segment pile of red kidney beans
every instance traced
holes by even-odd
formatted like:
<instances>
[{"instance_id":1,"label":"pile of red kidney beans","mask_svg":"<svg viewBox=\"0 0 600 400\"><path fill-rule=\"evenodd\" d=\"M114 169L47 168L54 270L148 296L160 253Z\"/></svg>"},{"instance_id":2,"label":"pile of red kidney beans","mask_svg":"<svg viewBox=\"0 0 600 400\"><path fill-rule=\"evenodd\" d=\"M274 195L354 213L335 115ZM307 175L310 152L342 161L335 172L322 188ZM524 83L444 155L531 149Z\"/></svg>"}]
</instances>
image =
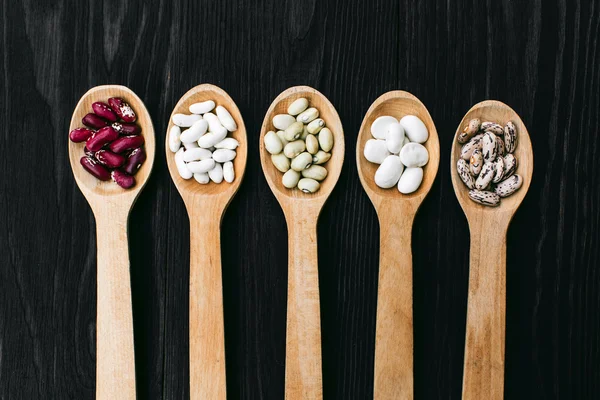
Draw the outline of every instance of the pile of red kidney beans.
<instances>
[{"instance_id":1,"label":"pile of red kidney beans","mask_svg":"<svg viewBox=\"0 0 600 400\"><path fill-rule=\"evenodd\" d=\"M82 123L87 126L73 129L69 135L71 141L77 143L85 142L84 150L85 154L79 161L86 171L101 181L106 181L112 178L118 185L125 189L133 187L135 183L134 175L146 159L146 154L143 147L144 141L140 126L135 123L137 118L135 113L129 104L122 99L117 97L108 98L108 104L103 102L96 102L92 104L93 113L89 113L82 119Z\"/></svg>"}]
</instances>

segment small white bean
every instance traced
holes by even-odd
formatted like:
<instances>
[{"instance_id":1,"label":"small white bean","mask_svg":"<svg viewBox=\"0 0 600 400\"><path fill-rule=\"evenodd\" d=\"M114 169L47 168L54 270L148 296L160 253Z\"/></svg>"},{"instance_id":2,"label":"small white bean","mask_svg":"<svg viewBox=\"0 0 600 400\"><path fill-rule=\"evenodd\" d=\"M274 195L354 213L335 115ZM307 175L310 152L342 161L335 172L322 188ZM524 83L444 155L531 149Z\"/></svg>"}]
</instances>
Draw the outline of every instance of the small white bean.
<instances>
[{"instance_id":1,"label":"small white bean","mask_svg":"<svg viewBox=\"0 0 600 400\"><path fill-rule=\"evenodd\" d=\"M272 121L275 128L279 130L283 130L287 129L290 125L297 121L296 120L293 116L292 116L288 114L279 114L274 116Z\"/></svg>"},{"instance_id":2,"label":"small white bean","mask_svg":"<svg viewBox=\"0 0 600 400\"><path fill-rule=\"evenodd\" d=\"M312 134L316 134L322 130L320 129L323 129L325 125L325 121L321 118L317 118L308 124L306 128L308 132Z\"/></svg>"},{"instance_id":3,"label":"small white bean","mask_svg":"<svg viewBox=\"0 0 600 400\"><path fill-rule=\"evenodd\" d=\"M235 139L230 137L228 137L213 146L217 149L227 149L234 150L239 146L239 142Z\"/></svg>"},{"instance_id":4,"label":"small white bean","mask_svg":"<svg viewBox=\"0 0 600 400\"><path fill-rule=\"evenodd\" d=\"M365 158L370 162L380 164L384 161L386 157L390 155L384 140L373 139L369 139L365 144L364 153Z\"/></svg>"},{"instance_id":5,"label":"small white bean","mask_svg":"<svg viewBox=\"0 0 600 400\"><path fill-rule=\"evenodd\" d=\"M292 169L289 170L283 174L282 180L282 184L287 188L291 189L297 186L301 176L300 172L299 172Z\"/></svg>"},{"instance_id":6,"label":"small white bean","mask_svg":"<svg viewBox=\"0 0 600 400\"><path fill-rule=\"evenodd\" d=\"M233 163L230 161L223 164L223 172L224 178L226 182L230 183L234 181L235 175Z\"/></svg>"},{"instance_id":7,"label":"small white bean","mask_svg":"<svg viewBox=\"0 0 600 400\"><path fill-rule=\"evenodd\" d=\"M208 184L210 180L208 173L194 173L193 176L196 181L201 184Z\"/></svg>"},{"instance_id":8,"label":"small white bean","mask_svg":"<svg viewBox=\"0 0 600 400\"><path fill-rule=\"evenodd\" d=\"M218 118L220 122L229 132L233 132L237 129L237 125L235 121L229 112L225 107L219 105L216 109L216 113Z\"/></svg>"},{"instance_id":9,"label":"small white bean","mask_svg":"<svg viewBox=\"0 0 600 400\"><path fill-rule=\"evenodd\" d=\"M406 135L407 135L411 142L418 143L423 143L427 141L429 134L427 128L421 119L416 116L412 115L405 115L400 121L400 123L404 129Z\"/></svg>"},{"instance_id":10,"label":"small white bean","mask_svg":"<svg viewBox=\"0 0 600 400\"><path fill-rule=\"evenodd\" d=\"M304 111L308 108L309 103L307 99L305 98L299 98L290 104L287 110L288 114L293 115L291 116L296 116Z\"/></svg>"},{"instance_id":11,"label":"small white bean","mask_svg":"<svg viewBox=\"0 0 600 400\"><path fill-rule=\"evenodd\" d=\"M280 154L283 149L283 145L279 137L274 131L270 131L265 134L264 141L265 149L271 154Z\"/></svg>"},{"instance_id":12,"label":"small white bean","mask_svg":"<svg viewBox=\"0 0 600 400\"><path fill-rule=\"evenodd\" d=\"M388 134L389 125L393 123L398 123L397 119L391 116L381 116L377 118L372 124L370 130L373 137L377 139L386 139Z\"/></svg>"},{"instance_id":13,"label":"small white bean","mask_svg":"<svg viewBox=\"0 0 600 400\"><path fill-rule=\"evenodd\" d=\"M186 130L181 134L180 139L183 143L188 143L195 142L206 133L208 128L208 124L206 120L202 119L195 122L191 127Z\"/></svg>"},{"instance_id":14,"label":"small white bean","mask_svg":"<svg viewBox=\"0 0 600 400\"><path fill-rule=\"evenodd\" d=\"M406 168L399 181L397 186L400 193L407 194L413 193L415 191L419 188L423 179L423 169L419 167L414 168Z\"/></svg>"},{"instance_id":15,"label":"small white bean","mask_svg":"<svg viewBox=\"0 0 600 400\"><path fill-rule=\"evenodd\" d=\"M215 106L215 102L211 100L208 100L203 102L195 103L189 106L189 111L193 114L204 114L213 110Z\"/></svg>"},{"instance_id":16,"label":"small white bean","mask_svg":"<svg viewBox=\"0 0 600 400\"><path fill-rule=\"evenodd\" d=\"M198 141L198 145L203 148L209 148L214 146L218 143L222 141L227 135L227 131L224 127L220 132L213 132L211 131L203 135Z\"/></svg>"},{"instance_id":17,"label":"small white bean","mask_svg":"<svg viewBox=\"0 0 600 400\"><path fill-rule=\"evenodd\" d=\"M199 161L212 158L212 152L206 149L202 148L196 148L192 149L186 150L183 156L183 160L186 162Z\"/></svg>"},{"instance_id":18,"label":"small white bean","mask_svg":"<svg viewBox=\"0 0 600 400\"><path fill-rule=\"evenodd\" d=\"M171 152L176 153L179 149L181 146L181 142L180 137L181 133L181 129L179 126L175 125L170 129L169 136L169 147Z\"/></svg>"},{"instance_id":19,"label":"small white bean","mask_svg":"<svg viewBox=\"0 0 600 400\"><path fill-rule=\"evenodd\" d=\"M181 177L182 178L187 180L188 179L192 178L193 174L188 168L186 164L183 159L183 157L185 150L181 147L175 154L175 161L178 172Z\"/></svg>"},{"instance_id":20,"label":"small white bean","mask_svg":"<svg viewBox=\"0 0 600 400\"><path fill-rule=\"evenodd\" d=\"M217 149L213 152L212 157L216 162L221 163L231 161L236 157L236 153L234 150L224 149Z\"/></svg>"},{"instance_id":21,"label":"small white bean","mask_svg":"<svg viewBox=\"0 0 600 400\"><path fill-rule=\"evenodd\" d=\"M301 122L305 124L308 124L314 120L319 117L319 112L317 108L311 107L301 113L297 116L296 121Z\"/></svg>"},{"instance_id":22,"label":"small white bean","mask_svg":"<svg viewBox=\"0 0 600 400\"><path fill-rule=\"evenodd\" d=\"M212 159L206 159L204 160L187 163L187 169L193 173L206 173L212 169L213 169L215 165L215 161Z\"/></svg>"},{"instance_id":23,"label":"small white bean","mask_svg":"<svg viewBox=\"0 0 600 400\"><path fill-rule=\"evenodd\" d=\"M224 177L224 174L222 166L220 163L216 163L213 169L211 169L208 173L210 180L217 184L222 182Z\"/></svg>"},{"instance_id":24,"label":"small white bean","mask_svg":"<svg viewBox=\"0 0 600 400\"><path fill-rule=\"evenodd\" d=\"M271 155L271 158L272 162L277 169L281 172L285 173L286 172L290 169L290 160L282 153L278 153L280 154Z\"/></svg>"},{"instance_id":25,"label":"small white bean","mask_svg":"<svg viewBox=\"0 0 600 400\"><path fill-rule=\"evenodd\" d=\"M202 119L202 116L194 114L190 115L188 115L179 113L172 116L172 122L176 125L180 127L190 127L196 122L201 119Z\"/></svg>"},{"instance_id":26,"label":"small white bean","mask_svg":"<svg viewBox=\"0 0 600 400\"><path fill-rule=\"evenodd\" d=\"M332 149L334 144L334 140L333 135L330 129L326 128L324 128L319 132L318 139L320 147L323 151L328 152Z\"/></svg>"}]
</instances>

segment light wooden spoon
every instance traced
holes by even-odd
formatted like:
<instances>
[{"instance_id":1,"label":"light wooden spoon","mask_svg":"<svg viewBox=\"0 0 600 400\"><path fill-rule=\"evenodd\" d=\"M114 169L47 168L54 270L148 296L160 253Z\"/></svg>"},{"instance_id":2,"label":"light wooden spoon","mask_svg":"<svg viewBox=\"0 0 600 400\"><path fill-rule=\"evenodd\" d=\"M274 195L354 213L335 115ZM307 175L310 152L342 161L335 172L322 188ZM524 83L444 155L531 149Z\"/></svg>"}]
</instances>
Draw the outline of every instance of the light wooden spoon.
<instances>
[{"instance_id":1,"label":"light wooden spoon","mask_svg":"<svg viewBox=\"0 0 600 400\"><path fill-rule=\"evenodd\" d=\"M412 399L414 391L413 366L413 298L411 237L414 218L421 204L433 185L439 165L439 139L434 123L427 109L419 99L406 91L390 91L377 98L367 112L363 120L358 137L356 152L356 159L360 181L376 209L380 225L380 260L378 286L374 380L374 399ZM374 176L379 165L368 162L363 155L366 141L373 138L369 128L376 118L385 115L393 116L399 120L406 115L415 115L423 121L429 132L429 138L424 144L429 153L429 162L424 168L423 180L418 190L410 194L401 194L396 187L384 190L375 184Z\"/></svg>"},{"instance_id":2,"label":"light wooden spoon","mask_svg":"<svg viewBox=\"0 0 600 400\"><path fill-rule=\"evenodd\" d=\"M100 181L83 169L79 161L84 155L84 143L74 143L69 141L69 157L75 180L93 211L96 221L97 245L97 315L96 338L96 399L136 399L136 393L131 289L130 282L130 268L128 248L128 216L133 205L149 177L155 157L155 133L150 116L141 99L132 91L126 87L117 85L106 85L92 88L82 96L76 107L71 120L70 130L83 126L81 120L88 113L92 112L92 103L98 101L106 102L110 97L120 97L130 104L137 115L137 123L145 140L145 151L148 157L135 176L136 184L132 189L123 189L111 180L106 182Z\"/></svg>"},{"instance_id":3,"label":"light wooden spoon","mask_svg":"<svg viewBox=\"0 0 600 400\"><path fill-rule=\"evenodd\" d=\"M221 222L225 211L240 186L245 171L247 156L247 146L246 129L240 111L231 97L219 87L209 84L201 84L185 93L174 108L168 125L165 146L166 157L169 171L173 181L185 203L190 223L189 349L190 374L190 399L226 399L225 349L224 336L223 295L220 239ZM237 154L234 163L235 180L231 182L201 184L193 179L185 180L179 175L175 162L174 155L169 148L169 131L173 125L172 118L175 113L190 114L189 109L190 104L212 100L218 105L224 106L231 114L239 129L227 135L238 140L239 146L236 150Z\"/></svg>"},{"instance_id":4,"label":"light wooden spoon","mask_svg":"<svg viewBox=\"0 0 600 400\"><path fill-rule=\"evenodd\" d=\"M451 174L453 187L459 202L468 220L470 232L470 268L463 384L463 399L486 399L495 400L503 398L504 390L506 279L506 232L513 216L528 191L533 174L533 151L528 131L517 113L506 105L498 101L484 101L473 106L461 121L453 141L451 156ZM488 120L502 125L511 120L517 127L518 144L514 154L518 162L517 174L521 175L524 181L522 187L510 197L502 199L499 207L487 207L474 202L468 196L468 190L458 175L456 166L460 156L461 145L456 140L466 124L473 118L478 118L483 122Z\"/></svg>"},{"instance_id":5,"label":"light wooden spoon","mask_svg":"<svg viewBox=\"0 0 600 400\"><path fill-rule=\"evenodd\" d=\"M273 101L264 118L260 138L260 155L263 172L272 191L283 209L288 228L288 276L285 386L285 398L289 400L296 399L322 399L321 330L316 227L319 215L326 200L332 191L341 173L345 148L343 128L336 109L323 94L308 86L297 86L285 90ZM296 189L286 189L282 183L282 173L275 168L264 146L264 135L271 130L276 131L272 123L273 117L278 114L285 114L289 105L295 100L302 97L307 98L311 107L316 107L335 138L331 159L324 165L329 173L316 193L308 194Z\"/></svg>"}]
</instances>

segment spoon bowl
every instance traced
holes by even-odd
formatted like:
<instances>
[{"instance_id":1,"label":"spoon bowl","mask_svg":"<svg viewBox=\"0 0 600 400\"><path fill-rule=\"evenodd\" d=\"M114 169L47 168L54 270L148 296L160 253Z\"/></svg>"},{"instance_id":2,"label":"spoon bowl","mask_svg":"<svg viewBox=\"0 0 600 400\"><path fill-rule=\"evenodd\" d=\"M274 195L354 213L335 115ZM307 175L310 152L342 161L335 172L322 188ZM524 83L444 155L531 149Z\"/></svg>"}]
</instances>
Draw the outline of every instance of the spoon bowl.
<instances>
[{"instance_id":1,"label":"spoon bowl","mask_svg":"<svg viewBox=\"0 0 600 400\"><path fill-rule=\"evenodd\" d=\"M185 204L188 213L190 224L189 342L190 384L190 400L212 399L226 400L225 352L222 273L220 239L221 222L226 209L239 188L245 172L247 157L247 143L246 130L242 116L235 102L222 88L209 84L201 84L191 89L183 95L173 110L167 129L165 141L165 149L168 168L173 181ZM207 100L211 100L227 109L237 124L237 131L227 133L239 142L233 162L235 176L233 182L228 182L201 184L194 179L185 180L179 175L175 162L174 155L169 148L169 132L173 125L172 116L178 113L190 114L189 105Z\"/></svg>"},{"instance_id":2,"label":"spoon bowl","mask_svg":"<svg viewBox=\"0 0 600 400\"><path fill-rule=\"evenodd\" d=\"M153 166L155 155L155 134L151 118L143 102L135 93L125 86L115 85L105 85L92 88L82 96L73 113L70 125L70 130L84 126L81 120L87 114L92 112L92 103L99 101L107 102L109 97L120 97L130 104L137 116L137 123L141 128L141 133L145 141L144 145L147 158L135 175L136 185L129 189L123 189L111 180L101 181L84 170L80 163L80 159L85 155L83 149L86 143L74 143L69 140L69 158L75 179L80 189L92 207L99 198L103 203L110 196L110 201L125 202L133 203L145 185L150 175Z\"/></svg>"},{"instance_id":3,"label":"spoon bowl","mask_svg":"<svg viewBox=\"0 0 600 400\"><path fill-rule=\"evenodd\" d=\"M454 137L451 153L451 176L455 193L468 221L470 233L470 252L469 283L463 381L463 399L468 400L482 399L499 400L503 398L504 392L505 333L506 309L506 236L509 224L528 191L533 173L533 149L527 129L518 114L504 103L489 100L477 104L470 109L461 121ZM510 196L502 199L498 207L488 207L474 202L468 196L468 190L458 175L456 167L460 154L461 145L457 141L457 136L461 133L464 126L473 118L478 118L482 121L492 121L504 126L509 121L513 121L517 130L517 146L514 153L517 160L517 172L523 179L522 187Z\"/></svg>"},{"instance_id":4,"label":"spoon bowl","mask_svg":"<svg viewBox=\"0 0 600 400\"><path fill-rule=\"evenodd\" d=\"M129 213L139 194L149 178L155 156L155 133L149 113L140 98L127 87L116 85L94 87L82 96L75 109L71 120L70 131L83 125L81 119L92 110L91 105L97 101L105 102L111 97L120 97L130 104L137 116L137 124L141 126L141 133L145 140L145 150L147 158L135 175L136 185L129 189L123 189L111 180L102 182L83 169L79 161L84 155L84 143L74 143L69 141L69 158L76 183L92 208L96 220L97 244L97 310L96 333L96 398L100 400L119 399L135 400L136 394L134 348L128 245L128 233L127 224Z\"/></svg>"},{"instance_id":5,"label":"spoon bowl","mask_svg":"<svg viewBox=\"0 0 600 400\"><path fill-rule=\"evenodd\" d=\"M456 131L451 149L451 177L454 190L460 204L468 219L472 219L476 213L505 213L514 214L526 195L530 185L533 173L533 153L531 141L526 127L517 113L512 108L501 102L492 100L488 100L479 103L472 107L463 118ZM512 195L502 199L499 207L489 207L473 202L468 195L469 189L465 186L458 174L456 166L460 156L462 144L458 143L457 138L466 124L473 118L478 118L482 121L490 121L497 122L504 126L505 122L512 121L517 129L517 146L514 153L518 163L517 172L524 179L522 187Z\"/></svg>"},{"instance_id":6,"label":"spoon bowl","mask_svg":"<svg viewBox=\"0 0 600 400\"><path fill-rule=\"evenodd\" d=\"M359 176L363 187L375 207L380 222L380 255L376 325L376 335L374 369L374 399L412 399L414 395L413 326L412 250L411 245L413 222L418 209L433 185L439 165L439 139L435 125L427 109L417 97L405 91L389 91L374 101L364 118L357 138L356 159ZM378 187L374 181L375 172L380 165L368 162L364 156L364 148L367 141L372 138L370 127L376 118L384 115L393 116L399 120L406 115L414 115L423 121L429 132L428 140L423 144L429 152L429 161L423 168L423 180L419 188L411 194L401 194L396 186L386 189Z\"/></svg>"},{"instance_id":7,"label":"spoon bowl","mask_svg":"<svg viewBox=\"0 0 600 400\"><path fill-rule=\"evenodd\" d=\"M223 89L211 84L201 84L191 89L183 95L175 107L170 117L165 140L165 149L168 168L173 181L179 192L186 203L193 198L197 196L205 197L212 196L231 200L239 188L245 171L247 156L247 142L246 129L240 112L235 102ZM236 157L233 161L235 178L232 183L223 182L218 184L211 181L207 184L200 184L193 179L185 180L178 173L173 153L169 150L169 131L174 126L172 116L178 113L190 114L189 109L190 104L212 100L218 105L225 107L230 113L239 127L236 131L228 133L228 137L233 137L240 143L236 151Z\"/></svg>"},{"instance_id":8,"label":"spoon bowl","mask_svg":"<svg viewBox=\"0 0 600 400\"><path fill-rule=\"evenodd\" d=\"M439 156L440 152L438 135L433 121L427 109L419 99L410 93L398 90L388 92L379 97L371 106L367 112L360 127L357 144L357 168L362 185L375 206L384 199L396 201L409 201L420 204L430 190L436 177L439 164ZM365 145L368 140L373 138L370 131L370 127L376 118L385 115L390 115L399 120L406 115L415 115L423 121L429 132L429 139L423 144L429 153L429 163L423 167L423 180L420 186L415 192L408 194L402 194L396 188L384 189L377 186L374 180L375 173L379 165L367 161L363 154Z\"/></svg>"},{"instance_id":9,"label":"spoon bowl","mask_svg":"<svg viewBox=\"0 0 600 400\"><path fill-rule=\"evenodd\" d=\"M288 277L286 343L285 399L308 398L318 400L323 398L322 387L320 297L319 293L317 241L316 230L318 217L324 204L339 178L343 164L345 145L342 125L336 110L326 97L316 90L306 86L297 86L285 90L273 101L266 114L262 126L259 145L262 168L269 186L283 209L288 228ZM282 173L275 168L264 145L264 135L271 130L276 131L272 124L274 115L287 113L287 108L292 102L301 97L307 98L311 107L316 107L327 126L332 132L334 139L331 158L323 165L328 171L328 176L321 183L320 189L314 193L305 193L297 189L286 189L282 183Z\"/></svg>"},{"instance_id":10,"label":"spoon bowl","mask_svg":"<svg viewBox=\"0 0 600 400\"><path fill-rule=\"evenodd\" d=\"M281 205L299 201L323 205L336 184L341 173L345 152L343 128L337 111L328 99L318 91L308 86L296 86L288 89L283 92L273 101L266 114L262 125L260 137L260 155L262 167L269 186ZM283 174L272 164L270 155L266 150L264 144L264 136L269 131L277 131L272 122L273 117L278 114L286 114L288 106L294 101L302 97L307 98L311 107L319 109L319 117L325 121L327 127L332 131L334 138L334 146L331 152L332 156L328 162L323 165L328 171L328 175L321 183L320 189L314 193L305 193L297 189L289 189L283 186L282 181Z\"/></svg>"}]
</instances>

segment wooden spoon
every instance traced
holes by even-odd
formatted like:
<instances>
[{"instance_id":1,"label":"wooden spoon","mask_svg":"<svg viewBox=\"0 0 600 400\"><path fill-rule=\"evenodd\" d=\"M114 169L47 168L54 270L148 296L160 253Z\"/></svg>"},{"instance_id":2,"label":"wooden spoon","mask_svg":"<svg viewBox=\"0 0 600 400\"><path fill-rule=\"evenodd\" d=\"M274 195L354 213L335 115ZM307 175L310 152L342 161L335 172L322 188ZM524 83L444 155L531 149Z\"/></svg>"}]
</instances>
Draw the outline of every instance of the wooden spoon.
<instances>
[{"instance_id":1,"label":"wooden spoon","mask_svg":"<svg viewBox=\"0 0 600 400\"><path fill-rule=\"evenodd\" d=\"M533 173L533 151L528 131L517 113L506 105L498 101L484 101L473 106L461 121L454 138L451 155L451 175L455 193L469 223L470 235L470 268L468 302L463 384L463 399L502 399L504 391L505 319L506 293L506 235L511 219L528 191ZM511 120L517 127L518 144L514 154L518 162L517 174L521 175L524 181L522 187L511 196L502 199L499 207L487 207L474 202L468 196L468 190L458 175L456 166L460 156L461 145L456 140L466 124L473 118L478 118L482 121L492 121L502 125Z\"/></svg>"},{"instance_id":2,"label":"wooden spoon","mask_svg":"<svg viewBox=\"0 0 600 400\"><path fill-rule=\"evenodd\" d=\"M439 139L434 123L427 109L417 97L405 91L389 91L374 101L364 117L357 140L356 157L360 181L376 209L380 225L380 257L376 327L375 364L374 375L374 399L413 399L413 307L412 260L411 239L413 222L418 209L431 188L437 173L439 162ZM429 139L423 144L429 152L429 162L424 168L423 180L418 190L410 194L401 194L397 188L383 189L377 186L374 181L374 176L379 165L368 162L363 155L366 141L373 138L369 128L376 118L385 115L393 116L399 120L406 115L415 115L423 121L429 132Z\"/></svg>"},{"instance_id":3,"label":"wooden spoon","mask_svg":"<svg viewBox=\"0 0 600 400\"><path fill-rule=\"evenodd\" d=\"M297 86L285 90L273 101L264 118L260 138L260 153L262 168L269 186L283 209L288 228L288 280L286 346L285 399L322 399L322 380L320 316L318 273L317 240L316 230L318 217L325 202L332 191L341 173L345 148L342 124L334 107L324 95L309 86ZM272 123L273 117L278 114L285 114L289 105L295 100L302 97L307 98L311 107L316 107L335 137L331 159L324 165L329 173L316 193L308 194L296 189L286 189L282 183L282 173L275 168L264 146L264 135L271 130L276 131Z\"/></svg>"},{"instance_id":4,"label":"wooden spoon","mask_svg":"<svg viewBox=\"0 0 600 400\"><path fill-rule=\"evenodd\" d=\"M126 87L117 85L106 85L93 88L83 95L76 107L71 120L70 130L83 126L81 120L88 113L92 112L92 103L98 101L106 102L110 97L121 97L133 108L137 115L137 123L142 129L141 134L144 138L147 158L135 176L136 184L130 189L123 189L112 181L100 181L83 169L79 161L84 155L84 143L74 143L69 141L69 157L75 180L93 211L96 221L97 245L97 315L96 338L96 399L136 399L136 393L130 268L128 249L128 216L133 205L149 177L155 157L155 135L153 125L149 114L141 99L132 91Z\"/></svg>"},{"instance_id":5,"label":"wooden spoon","mask_svg":"<svg viewBox=\"0 0 600 400\"><path fill-rule=\"evenodd\" d=\"M190 282L189 315L190 399L226 399L226 386L222 273L220 239L221 222L226 209L239 187L245 171L247 156L247 146L246 129L240 111L231 97L219 87L209 84L202 84L191 89L183 95L173 110L168 126L165 144L166 159L172 179L185 203L190 223ZM222 105L230 112L238 127L236 131L227 135L240 142L234 162L235 180L231 183L223 182L219 184L213 183L201 184L193 179L185 180L179 175L175 162L174 155L169 148L169 131L173 125L172 118L175 113L190 114L189 109L190 104L212 100L218 105Z\"/></svg>"}]
</instances>

